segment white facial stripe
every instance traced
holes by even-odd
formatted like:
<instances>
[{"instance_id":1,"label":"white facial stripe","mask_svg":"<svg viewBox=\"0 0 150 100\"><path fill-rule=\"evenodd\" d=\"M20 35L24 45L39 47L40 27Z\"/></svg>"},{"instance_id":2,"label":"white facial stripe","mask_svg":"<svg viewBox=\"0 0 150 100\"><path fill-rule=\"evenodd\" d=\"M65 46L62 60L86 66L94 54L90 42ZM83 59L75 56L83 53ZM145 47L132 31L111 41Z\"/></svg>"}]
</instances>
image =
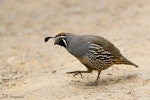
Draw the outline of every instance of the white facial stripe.
<instances>
[{"instance_id":1,"label":"white facial stripe","mask_svg":"<svg viewBox=\"0 0 150 100\"><path fill-rule=\"evenodd\" d=\"M67 47L67 43L65 39L62 38L63 41L66 47Z\"/></svg>"},{"instance_id":2,"label":"white facial stripe","mask_svg":"<svg viewBox=\"0 0 150 100\"><path fill-rule=\"evenodd\" d=\"M59 37L55 37L58 38L66 38L66 36L57 36Z\"/></svg>"}]
</instances>

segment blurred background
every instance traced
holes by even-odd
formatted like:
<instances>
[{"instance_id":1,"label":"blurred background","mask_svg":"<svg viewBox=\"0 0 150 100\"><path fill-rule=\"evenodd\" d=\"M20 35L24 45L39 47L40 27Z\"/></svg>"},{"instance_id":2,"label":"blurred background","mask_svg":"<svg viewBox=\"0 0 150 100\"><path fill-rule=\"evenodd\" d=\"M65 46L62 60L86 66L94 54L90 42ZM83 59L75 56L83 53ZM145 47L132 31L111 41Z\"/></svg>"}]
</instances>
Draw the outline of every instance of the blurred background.
<instances>
[{"instance_id":1,"label":"blurred background","mask_svg":"<svg viewBox=\"0 0 150 100\"><path fill-rule=\"evenodd\" d=\"M149 100L150 98L150 59L150 45L149 47L150 39L150 0L83 0L79 1L75 0L0 0L0 90L0 99L6 99L37 100L51 100L49 99L58 100L74 100L78 99L81 100L85 99L94 100L118 100L123 99L136 100ZM115 65L110 69L104 71L101 75L100 85L97 87L89 87L84 84L95 80L97 73L95 72L81 76L75 76L64 74L69 71L80 70L86 70L86 68L75 58L68 53L64 48L52 45L55 41L51 40L47 43L43 43L46 36L54 36L60 32L69 32L82 35L83 34L88 34L101 36L109 40L119 48L122 54L141 67L137 69L132 66Z\"/></svg>"}]
</instances>

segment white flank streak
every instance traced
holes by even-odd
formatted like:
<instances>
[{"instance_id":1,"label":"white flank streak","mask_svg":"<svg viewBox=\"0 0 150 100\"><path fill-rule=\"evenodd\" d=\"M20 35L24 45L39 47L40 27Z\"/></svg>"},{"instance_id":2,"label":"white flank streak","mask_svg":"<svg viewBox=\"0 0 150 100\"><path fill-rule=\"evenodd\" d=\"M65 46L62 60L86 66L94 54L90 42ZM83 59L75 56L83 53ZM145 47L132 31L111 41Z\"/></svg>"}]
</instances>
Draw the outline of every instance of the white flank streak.
<instances>
[{"instance_id":1,"label":"white flank streak","mask_svg":"<svg viewBox=\"0 0 150 100\"><path fill-rule=\"evenodd\" d=\"M97 50L101 48L94 46L90 46L89 48L93 49L97 49Z\"/></svg>"},{"instance_id":2,"label":"white flank streak","mask_svg":"<svg viewBox=\"0 0 150 100\"><path fill-rule=\"evenodd\" d=\"M112 54L110 52L106 51L105 51L100 54Z\"/></svg>"},{"instance_id":3,"label":"white flank streak","mask_svg":"<svg viewBox=\"0 0 150 100\"><path fill-rule=\"evenodd\" d=\"M91 41L87 42L90 43L91 43Z\"/></svg>"},{"instance_id":4,"label":"white flank streak","mask_svg":"<svg viewBox=\"0 0 150 100\"><path fill-rule=\"evenodd\" d=\"M96 48L101 49L102 47L96 44L90 44L91 49L92 48Z\"/></svg>"},{"instance_id":5,"label":"white flank streak","mask_svg":"<svg viewBox=\"0 0 150 100\"><path fill-rule=\"evenodd\" d=\"M95 52L95 50L90 50L92 49L88 50L91 52Z\"/></svg>"},{"instance_id":6,"label":"white flank streak","mask_svg":"<svg viewBox=\"0 0 150 100\"><path fill-rule=\"evenodd\" d=\"M99 45L91 43L90 45L93 46L101 47Z\"/></svg>"}]
</instances>

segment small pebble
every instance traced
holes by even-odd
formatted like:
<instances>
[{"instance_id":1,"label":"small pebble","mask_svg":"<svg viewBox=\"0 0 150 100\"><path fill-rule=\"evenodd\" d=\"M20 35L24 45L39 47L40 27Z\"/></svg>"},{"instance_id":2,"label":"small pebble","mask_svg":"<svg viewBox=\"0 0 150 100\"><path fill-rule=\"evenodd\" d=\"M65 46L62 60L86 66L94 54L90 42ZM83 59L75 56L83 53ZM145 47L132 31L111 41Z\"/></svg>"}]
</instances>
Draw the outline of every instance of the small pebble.
<instances>
[{"instance_id":1,"label":"small pebble","mask_svg":"<svg viewBox=\"0 0 150 100\"><path fill-rule=\"evenodd\" d=\"M11 79L7 78L3 78L2 80L3 82L7 82Z\"/></svg>"},{"instance_id":2,"label":"small pebble","mask_svg":"<svg viewBox=\"0 0 150 100\"><path fill-rule=\"evenodd\" d=\"M56 70L55 70L53 71L52 72L52 73L56 73Z\"/></svg>"},{"instance_id":3,"label":"small pebble","mask_svg":"<svg viewBox=\"0 0 150 100\"><path fill-rule=\"evenodd\" d=\"M81 82L79 80L76 82Z\"/></svg>"},{"instance_id":4,"label":"small pebble","mask_svg":"<svg viewBox=\"0 0 150 100\"><path fill-rule=\"evenodd\" d=\"M131 94L130 95L132 94L130 90L127 94Z\"/></svg>"},{"instance_id":5,"label":"small pebble","mask_svg":"<svg viewBox=\"0 0 150 100\"><path fill-rule=\"evenodd\" d=\"M0 80L0 84L4 83L2 82L4 81Z\"/></svg>"},{"instance_id":6,"label":"small pebble","mask_svg":"<svg viewBox=\"0 0 150 100\"><path fill-rule=\"evenodd\" d=\"M111 71L114 69L111 67L109 67L108 70Z\"/></svg>"},{"instance_id":7,"label":"small pebble","mask_svg":"<svg viewBox=\"0 0 150 100\"><path fill-rule=\"evenodd\" d=\"M12 70L13 73L17 73L17 70L15 69Z\"/></svg>"},{"instance_id":8,"label":"small pebble","mask_svg":"<svg viewBox=\"0 0 150 100\"><path fill-rule=\"evenodd\" d=\"M110 73L106 74L109 75L113 75Z\"/></svg>"}]
</instances>

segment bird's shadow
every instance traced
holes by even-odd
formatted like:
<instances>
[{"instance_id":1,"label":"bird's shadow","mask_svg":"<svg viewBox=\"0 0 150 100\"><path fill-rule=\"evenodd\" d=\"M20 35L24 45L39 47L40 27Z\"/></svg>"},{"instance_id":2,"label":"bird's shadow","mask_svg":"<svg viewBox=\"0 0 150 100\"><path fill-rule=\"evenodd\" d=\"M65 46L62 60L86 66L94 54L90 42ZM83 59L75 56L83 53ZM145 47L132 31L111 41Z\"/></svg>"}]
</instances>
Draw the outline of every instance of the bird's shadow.
<instances>
[{"instance_id":1,"label":"bird's shadow","mask_svg":"<svg viewBox=\"0 0 150 100\"><path fill-rule=\"evenodd\" d=\"M121 83L119 84L123 83L127 82L125 83L132 82L134 80L136 80L138 76L136 75L138 74L131 74L127 75L123 75L119 76L115 77L117 76L113 77L99 79L99 83L98 86L95 87L103 86L107 86L113 84L117 84ZM95 81L96 80L90 81L92 82L85 81L79 80L81 81L77 80L72 81L70 84L72 84L74 86L82 86L91 87L86 84L88 84Z\"/></svg>"},{"instance_id":2,"label":"bird's shadow","mask_svg":"<svg viewBox=\"0 0 150 100\"><path fill-rule=\"evenodd\" d=\"M115 77L105 78L99 81L99 82L101 86L104 85L102 86L113 84L123 83L127 82L127 83L136 79L137 78L137 74L131 74L127 75L123 75Z\"/></svg>"}]
</instances>

